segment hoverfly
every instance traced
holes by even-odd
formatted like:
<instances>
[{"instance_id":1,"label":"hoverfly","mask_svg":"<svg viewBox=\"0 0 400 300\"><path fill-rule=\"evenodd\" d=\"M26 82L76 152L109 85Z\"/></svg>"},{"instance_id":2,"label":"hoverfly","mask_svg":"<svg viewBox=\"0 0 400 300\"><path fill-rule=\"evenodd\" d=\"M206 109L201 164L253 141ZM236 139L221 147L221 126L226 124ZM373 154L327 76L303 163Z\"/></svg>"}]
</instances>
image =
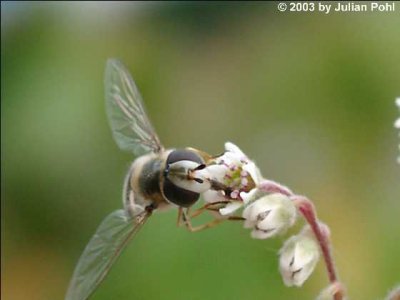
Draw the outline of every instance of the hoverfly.
<instances>
[{"instance_id":1,"label":"hoverfly","mask_svg":"<svg viewBox=\"0 0 400 300\"><path fill-rule=\"evenodd\" d=\"M196 231L191 225L188 214L188 210L199 198L201 192L209 189L229 191L227 187L216 181L197 178L192 176L193 171L203 169L213 158L206 153L192 148L178 149L164 149L145 112L141 96L131 76L122 63L115 59L110 59L107 63L105 74L105 84L106 108L114 139L121 149L131 151L137 156L126 175L123 187L123 199L124 209L116 210L105 218L87 245L76 266L66 296L66 300L81 300L89 298L105 277L123 250L152 214L155 209L160 210L175 206L179 208L178 225L184 223L189 230ZM219 223L220 219L216 219L211 222L198 227L198 229L207 228ZM206 205L199 209L197 215L206 209L217 210ZM233 216L226 219L238 219Z\"/></svg>"}]
</instances>

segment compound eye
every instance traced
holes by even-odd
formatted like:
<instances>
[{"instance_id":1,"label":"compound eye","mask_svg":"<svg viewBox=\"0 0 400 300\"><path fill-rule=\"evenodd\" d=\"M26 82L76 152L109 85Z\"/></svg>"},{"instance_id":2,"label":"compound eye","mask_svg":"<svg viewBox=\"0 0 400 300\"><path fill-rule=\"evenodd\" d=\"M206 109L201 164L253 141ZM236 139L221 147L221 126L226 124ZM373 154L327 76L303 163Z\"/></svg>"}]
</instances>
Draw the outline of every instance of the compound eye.
<instances>
[{"instance_id":1,"label":"compound eye","mask_svg":"<svg viewBox=\"0 0 400 300\"><path fill-rule=\"evenodd\" d=\"M203 159L194 152L187 150L174 150L169 155L166 162L166 171L164 174L163 193L167 200L181 207L189 207L197 201L199 197L198 191L203 191L200 187L203 183L200 183L194 180L189 180L188 175L188 170L196 167L204 163Z\"/></svg>"},{"instance_id":2,"label":"compound eye","mask_svg":"<svg viewBox=\"0 0 400 300\"><path fill-rule=\"evenodd\" d=\"M182 149L184 150L175 150L170 153L166 161L167 165L169 165L175 162L181 161L185 160L194 162L199 164L203 164L204 162L202 158L199 155L192 151Z\"/></svg>"}]
</instances>

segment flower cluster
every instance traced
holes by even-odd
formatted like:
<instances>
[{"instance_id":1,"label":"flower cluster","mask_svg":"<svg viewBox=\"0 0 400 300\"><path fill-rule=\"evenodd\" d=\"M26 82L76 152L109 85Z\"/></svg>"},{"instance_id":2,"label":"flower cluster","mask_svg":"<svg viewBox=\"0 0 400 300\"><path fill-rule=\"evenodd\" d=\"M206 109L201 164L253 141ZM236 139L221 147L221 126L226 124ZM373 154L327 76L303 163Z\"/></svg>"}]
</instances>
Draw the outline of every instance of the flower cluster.
<instances>
[{"instance_id":1,"label":"flower cluster","mask_svg":"<svg viewBox=\"0 0 400 300\"><path fill-rule=\"evenodd\" d=\"M242 214L245 228L252 229L251 236L257 239L267 239L285 233L295 222L297 218L297 211L296 202L290 197L294 194L287 188L269 180L264 179L256 165L235 145L231 143L225 143L225 153L213 159L205 168L194 171L194 176L208 182L211 188L203 192L203 197L207 203L225 203L219 210L220 217L229 217L240 208L244 207ZM320 254L319 246L310 227L306 226L298 235L293 236L286 241L279 253L280 257L279 268L286 286L301 286L311 274L319 260Z\"/></svg>"},{"instance_id":2,"label":"flower cluster","mask_svg":"<svg viewBox=\"0 0 400 300\"><path fill-rule=\"evenodd\" d=\"M219 211L222 216L229 215L233 213L247 202L247 196L257 185L261 176L259 170L237 146L229 142L225 144L225 152L221 155L213 159L206 168L194 172L195 177L204 179L210 182L213 188L204 192L203 195L204 200L209 203L224 202L228 203Z\"/></svg>"}]
</instances>

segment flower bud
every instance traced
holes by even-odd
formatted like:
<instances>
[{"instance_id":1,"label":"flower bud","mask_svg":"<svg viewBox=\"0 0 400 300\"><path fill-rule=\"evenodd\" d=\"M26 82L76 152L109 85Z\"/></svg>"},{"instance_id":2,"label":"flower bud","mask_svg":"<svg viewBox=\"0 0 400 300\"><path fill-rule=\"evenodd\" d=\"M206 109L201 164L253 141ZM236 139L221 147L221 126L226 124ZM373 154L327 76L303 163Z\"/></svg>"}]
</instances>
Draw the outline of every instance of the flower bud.
<instances>
[{"instance_id":1,"label":"flower bud","mask_svg":"<svg viewBox=\"0 0 400 300\"><path fill-rule=\"evenodd\" d=\"M318 261L320 255L319 246L313 235L309 226L306 226L299 234L288 239L284 244L279 253L280 255L280 259L279 268L285 285L290 286L295 286L300 287L306 281L313 271Z\"/></svg>"},{"instance_id":2,"label":"flower bud","mask_svg":"<svg viewBox=\"0 0 400 300\"><path fill-rule=\"evenodd\" d=\"M244 223L244 228L254 228L251 234L253 238L264 239L272 237L285 231L294 224L296 217L296 209L293 203L287 196L280 194L273 194L269 195L266 195L246 207L242 216L246 219Z\"/></svg>"}]
</instances>

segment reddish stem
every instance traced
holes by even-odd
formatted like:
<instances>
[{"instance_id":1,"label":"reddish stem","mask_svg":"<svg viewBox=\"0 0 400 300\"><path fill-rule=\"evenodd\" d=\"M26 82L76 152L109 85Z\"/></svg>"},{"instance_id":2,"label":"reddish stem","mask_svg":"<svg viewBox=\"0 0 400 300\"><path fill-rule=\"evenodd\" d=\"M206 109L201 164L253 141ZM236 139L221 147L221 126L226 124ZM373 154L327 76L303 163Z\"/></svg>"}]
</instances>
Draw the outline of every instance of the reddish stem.
<instances>
[{"instance_id":1,"label":"reddish stem","mask_svg":"<svg viewBox=\"0 0 400 300\"><path fill-rule=\"evenodd\" d=\"M329 279L330 282L333 283L337 281L337 277L332 257L329 245L328 235L323 234L319 225L314 206L311 201L304 197L300 196L293 196L292 199L298 203L298 208L311 227L312 230L319 244L325 261Z\"/></svg>"},{"instance_id":2,"label":"reddish stem","mask_svg":"<svg viewBox=\"0 0 400 300\"><path fill-rule=\"evenodd\" d=\"M259 189L267 193L279 193L288 196L294 196L294 193L288 188L276 182L269 180L265 180L259 184Z\"/></svg>"},{"instance_id":3,"label":"reddish stem","mask_svg":"<svg viewBox=\"0 0 400 300\"><path fill-rule=\"evenodd\" d=\"M331 284L336 284L341 287L343 286L337 281L337 275L330 247L329 233L321 230L314 205L309 199L303 196L295 195L291 190L284 186L273 181L266 180L259 185L260 189L268 193L280 193L290 197L297 205L298 209L305 219L310 226L319 245L324 259L328 275L329 280ZM333 294L334 300L344 300L344 289L340 288Z\"/></svg>"},{"instance_id":4,"label":"reddish stem","mask_svg":"<svg viewBox=\"0 0 400 300\"><path fill-rule=\"evenodd\" d=\"M330 246L329 233L322 230L317 217L315 208L312 202L308 198L301 196L295 195L291 197L297 204L299 210L303 216L309 224L320 246L323 255L327 270L328 274L329 281L333 284L337 283L337 275L332 255ZM344 297L344 289L338 289L333 296L335 300L342 300Z\"/></svg>"}]
</instances>

